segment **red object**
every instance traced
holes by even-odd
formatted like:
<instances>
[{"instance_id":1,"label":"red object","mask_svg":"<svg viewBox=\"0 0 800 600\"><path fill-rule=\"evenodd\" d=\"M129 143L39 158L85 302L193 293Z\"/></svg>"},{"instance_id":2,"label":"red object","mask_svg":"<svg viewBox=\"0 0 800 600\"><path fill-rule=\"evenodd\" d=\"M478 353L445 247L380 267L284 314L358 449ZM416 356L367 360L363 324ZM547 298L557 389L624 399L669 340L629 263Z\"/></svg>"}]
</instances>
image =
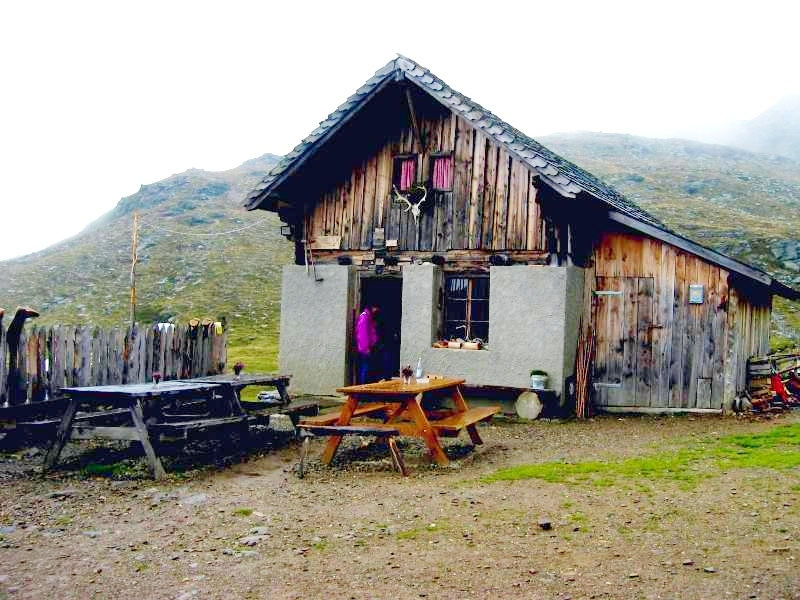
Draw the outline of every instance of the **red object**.
<instances>
[{"instance_id":1,"label":"red object","mask_svg":"<svg viewBox=\"0 0 800 600\"><path fill-rule=\"evenodd\" d=\"M415 180L416 170L416 158L408 158L402 160L401 164L400 181L400 190L404 191L406 190L410 190Z\"/></svg>"},{"instance_id":2,"label":"red object","mask_svg":"<svg viewBox=\"0 0 800 600\"><path fill-rule=\"evenodd\" d=\"M443 156L434 158L432 185L434 190L447 191L452 189L452 156Z\"/></svg>"},{"instance_id":3,"label":"red object","mask_svg":"<svg viewBox=\"0 0 800 600\"><path fill-rule=\"evenodd\" d=\"M798 403L798 398L789 393L779 374L776 373L771 376L771 389L779 398L784 404L793 405Z\"/></svg>"}]
</instances>

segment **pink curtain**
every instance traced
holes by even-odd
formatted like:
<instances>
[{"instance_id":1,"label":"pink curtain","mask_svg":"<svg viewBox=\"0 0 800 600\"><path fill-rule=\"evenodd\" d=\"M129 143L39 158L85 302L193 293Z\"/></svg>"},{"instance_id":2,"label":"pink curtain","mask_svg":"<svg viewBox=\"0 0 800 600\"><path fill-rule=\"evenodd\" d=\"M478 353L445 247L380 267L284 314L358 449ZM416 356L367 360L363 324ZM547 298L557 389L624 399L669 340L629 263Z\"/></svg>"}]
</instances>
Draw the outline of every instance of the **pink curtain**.
<instances>
[{"instance_id":1,"label":"pink curtain","mask_svg":"<svg viewBox=\"0 0 800 600\"><path fill-rule=\"evenodd\" d=\"M400 178L400 190L410 190L415 180L416 162L415 158L402 159Z\"/></svg>"},{"instance_id":2,"label":"pink curtain","mask_svg":"<svg viewBox=\"0 0 800 600\"><path fill-rule=\"evenodd\" d=\"M452 156L443 156L441 157L436 157L434 161L433 172L433 189L438 190L450 190L452 187Z\"/></svg>"}]
</instances>

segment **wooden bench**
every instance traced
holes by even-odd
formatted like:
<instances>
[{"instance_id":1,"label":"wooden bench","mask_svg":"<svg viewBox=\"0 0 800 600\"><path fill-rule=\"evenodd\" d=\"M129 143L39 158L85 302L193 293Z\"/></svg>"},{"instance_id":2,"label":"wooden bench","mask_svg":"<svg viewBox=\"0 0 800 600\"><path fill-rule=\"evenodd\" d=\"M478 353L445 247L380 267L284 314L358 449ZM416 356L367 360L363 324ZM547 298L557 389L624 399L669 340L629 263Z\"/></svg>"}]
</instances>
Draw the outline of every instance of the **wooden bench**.
<instances>
[{"instance_id":1,"label":"wooden bench","mask_svg":"<svg viewBox=\"0 0 800 600\"><path fill-rule=\"evenodd\" d=\"M500 411L500 406L485 406L471 408L463 412L458 412L438 420L431 421L431 426L441 435L456 435L463 429L474 425L479 422L490 419L492 416Z\"/></svg>"},{"instance_id":2,"label":"wooden bench","mask_svg":"<svg viewBox=\"0 0 800 600\"><path fill-rule=\"evenodd\" d=\"M396 408L397 403L376 402L359 405L355 410L352 416L354 418ZM307 417L302 420L301 425L317 426L334 425L338 419L340 414L337 410L333 412L322 414L312 417Z\"/></svg>"},{"instance_id":3,"label":"wooden bench","mask_svg":"<svg viewBox=\"0 0 800 600\"><path fill-rule=\"evenodd\" d=\"M303 431L318 436L336 436L340 437L348 435L370 436L382 438L386 438L394 467L404 476L408 476L402 455L394 438L400 434L399 430L390 425L373 424L357 425L320 425L308 423L313 419L306 419L297 426ZM304 465L308 450L310 437L305 437L302 444L298 469L298 476L303 479L304 473Z\"/></svg>"},{"instance_id":4,"label":"wooden bench","mask_svg":"<svg viewBox=\"0 0 800 600\"><path fill-rule=\"evenodd\" d=\"M224 417L211 419L207 418L179 421L168 422L148 425L148 430L159 437L159 441L167 441L184 440L188 439L190 432L203 432L213 429L230 426L243 425L246 432L248 417L245 415L238 416Z\"/></svg>"}]
</instances>

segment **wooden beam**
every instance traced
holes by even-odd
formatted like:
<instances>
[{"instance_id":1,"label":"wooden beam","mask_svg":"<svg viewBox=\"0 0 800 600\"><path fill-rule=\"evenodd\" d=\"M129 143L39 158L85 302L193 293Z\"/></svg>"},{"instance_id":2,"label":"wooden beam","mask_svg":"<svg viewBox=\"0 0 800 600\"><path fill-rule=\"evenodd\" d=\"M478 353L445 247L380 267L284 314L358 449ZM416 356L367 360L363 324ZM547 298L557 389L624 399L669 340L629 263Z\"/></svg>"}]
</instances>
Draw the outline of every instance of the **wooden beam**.
<instances>
[{"instance_id":1,"label":"wooden beam","mask_svg":"<svg viewBox=\"0 0 800 600\"><path fill-rule=\"evenodd\" d=\"M95 426L73 425L71 435L71 439L76 439L89 440L99 438L103 438L117 440L140 441L139 431L134 427L113 427Z\"/></svg>"},{"instance_id":2,"label":"wooden beam","mask_svg":"<svg viewBox=\"0 0 800 600\"><path fill-rule=\"evenodd\" d=\"M411 122L414 135L419 147L419 150L421 154L425 153L425 147L422 141L420 130L412 97L410 88L406 86L404 91L407 102Z\"/></svg>"}]
</instances>

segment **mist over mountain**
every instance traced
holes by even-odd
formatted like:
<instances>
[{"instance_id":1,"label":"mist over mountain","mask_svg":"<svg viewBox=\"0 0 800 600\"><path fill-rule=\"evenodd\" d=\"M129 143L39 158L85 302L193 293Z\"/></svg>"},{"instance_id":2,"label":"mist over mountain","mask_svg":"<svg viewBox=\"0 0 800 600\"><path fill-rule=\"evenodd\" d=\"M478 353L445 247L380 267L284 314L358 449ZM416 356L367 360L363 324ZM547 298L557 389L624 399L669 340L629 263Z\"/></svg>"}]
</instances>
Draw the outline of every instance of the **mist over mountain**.
<instances>
[{"instance_id":1,"label":"mist over mountain","mask_svg":"<svg viewBox=\"0 0 800 600\"><path fill-rule=\"evenodd\" d=\"M779 155L800 161L800 94L786 97L753 119L715 126L702 131L696 131L686 135L693 139L736 147L759 153Z\"/></svg>"}]
</instances>

